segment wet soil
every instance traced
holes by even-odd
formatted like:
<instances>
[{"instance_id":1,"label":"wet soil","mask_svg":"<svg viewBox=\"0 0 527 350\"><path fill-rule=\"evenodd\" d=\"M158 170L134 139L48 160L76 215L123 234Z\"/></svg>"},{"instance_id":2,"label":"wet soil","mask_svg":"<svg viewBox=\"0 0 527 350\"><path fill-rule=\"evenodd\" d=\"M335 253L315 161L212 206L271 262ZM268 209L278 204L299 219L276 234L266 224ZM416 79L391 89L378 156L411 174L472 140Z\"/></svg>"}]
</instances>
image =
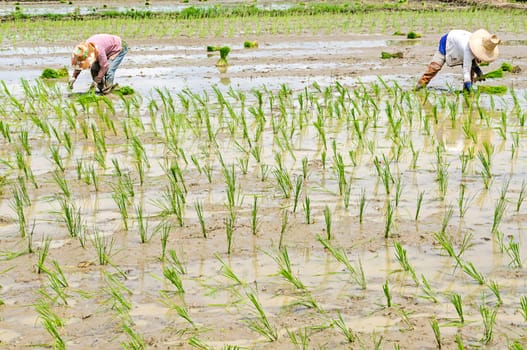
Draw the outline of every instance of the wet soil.
<instances>
[{"instance_id":1,"label":"wet soil","mask_svg":"<svg viewBox=\"0 0 527 350\"><path fill-rule=\"evenodd\" d=\"M496 129L480 124L474 127L478 134L477 150L487 141L496 143L494 192L483 192L477 170L467 181L473 185L471 208L463 218L455 215L446 228L458 248L467 232L473 236L473 245L462 257L471 262L491 281L497 281L502 291L503 304L498 303L488 288L464 274L438 245L433 234L440 231L450 204L455 207L461 175L457 165L451 166L451 192L447 201L438 201L434 169L434 145L441 139L453 164L467 142L459 123L455 128L445 112L429 136L416 132L416 145L422 146L421 170L401 170L406 187L390 239L384 238L386 199L368 154L353 172L352 205L345 210L335 188L336 182L322 166L316 132L306 133L295 148L298 163L305 154L309 159L309 192L313 205L313 221L306 224L301 204L296 211L260 178L259 167L251 162L249 174L237 178L244 200L234 230L232 252L227 255L225 187L221 170L217 169L212 183L189 164L184 171L188 190L184 224L180 227L174 218L167 249L178 253L186 272L181 275L185 292L181 293L163 277L163 268L171 264L161 260L161 235L152 229L162 221L154 202L160 199L167 183L161 164L167 151L157 143L154 133L142 135L148 148L151 166L146 186L137 186L136 204L142 204L148 214L151 240L141 244L135 220L129 231L124 230L113 196L109 170L97 193L92 186L77 184L73 195L89 225L88 234L92 239L95 231L114 240L110 265L101 266L90 238L85 249L76 238L70 238L56 213L60 209L53 195L59 192L52 176L46 140L32 157L32 168L41 186L30 191L35 204L27 214L34 231L35 254L11 255L27 251L27 239L20 239L10 191L6 188L0 204L0 251L3 257L0 272L0 345L7 349L43 348L52 343L34 308L45 292L52 294L48 274L35 272L42 236L53 239L45 265L51 270L56 260L67 278L67 304L57 300L52 309L66 322L58 331L70 349L115 349L131 339L122 329L125 323L143 337L148 349L190 349L189 340L198 339L216 350L228 345L265 349L301 349L303 336L309 348L374 348L433 349L438 348L430 323L434 319L440 323L443 348L455 348L458 335L467 347L504 348L514 340L526 343L525 319L519 308L520 297L527 294L524 268L510 268L508 255L501 253L489 228L501 184L511 177L508 197L511 209L527 174L522 166L527 159L523 145L517 160L510 162L510 143L496 137ZM267 35L221 39L215 38L138 41L127 37L131 49L117 73L118 84L132 86L141 98L139 113L142 119L148 120L147 102L156 95L155 88L165 88L174 96L185 91L214 96L214 86L227 93L231 88L248 94L255 89L278 91L287 85L296 95L316 84L326 88L338 82L352 91L363 83L394 80L404 91L410 91L434 53L439 35L426 35L417 40L372 33L349 35ZM24 95L19 79L36 80L45 67L58 67L67 64L73 41L51 46L4 47L0 52L0 77L17 97ZM333 211L332 245L343 248L354 268L363 267L367 288L361 289L351 273L324 248L318 238L327 236L323 211L327 204ZM503 41L500 58L484 70L496 69L504 61L527 68L526 34L498 33ZM290 215L283 243L288 249L293 271L306 288L296 288L280 275L276 260L284 210ZM524 227L526 213L524 208L517 213L510 209L500 228L509 238L520 241L522 257L527 255ZM431 94L462 87L461 67L445 67L429 86ZM260 319L248 295L256 295L279 338L271 342L247 326ZM110 158L117 157L132 169L133 163L124 145L127 141L123 134L107 133ZM498 310L493 340L485 345L480 305ZM527 81L523 72L488 82L513 88L519 96L525 96ZM205 52L206 45L230 45L229 65L225 73L214 66L219 56ZM395 258L394 241L407 249L408 259L416 271L417 283ZM254 195L261 196L258 233L251 233L251 205ZM466 318L462 325L450 299L453 292L462 295ZM203 237L193 204L201 200L206 217L207 238ZM181 142L188 154L198 154L203 145L188 135ZM227 161L234 162L235 144L226 136L221 148ZM340 314L356 338L349 343L335 323ZM368 197L364 221L359 223L358 204L363 187ZM72 93L85 93L90 83L87 73L82 74ZM425 202L419 221L414 220L416 197L423 191ZM130 304L125 313L113 295L112 288L117 289ZM509 111L510 96L496 98L497 110ZM381 51L403 52L403 58L381 60ZM243 49L243 40L258 40L257 49ZM69 162L65 172L74 183L75 162ZM222 261L234 271L241 281L229 279ZM388 284L394 299L389 307L383 289ZM178 307L187 309L193 324L178 315ZM266 161L273 162L272 142L267 143ZM432 297L424 292L423 277L432 285ZM79 137L79 149L87 147L85 156L94 150ZM374 139L381 149L389 140L381 135ZM58 81L56 86L68 97L65 81ZM127 117L121 114L113 118L117 126ZM4 167L1 171L13 179L12 171ZM121 101L114 95L111 99L117 106ZM524 134L520 126L513 131ZM301 345L293 345L292 337Z\"/></svg>"}]
</instances>

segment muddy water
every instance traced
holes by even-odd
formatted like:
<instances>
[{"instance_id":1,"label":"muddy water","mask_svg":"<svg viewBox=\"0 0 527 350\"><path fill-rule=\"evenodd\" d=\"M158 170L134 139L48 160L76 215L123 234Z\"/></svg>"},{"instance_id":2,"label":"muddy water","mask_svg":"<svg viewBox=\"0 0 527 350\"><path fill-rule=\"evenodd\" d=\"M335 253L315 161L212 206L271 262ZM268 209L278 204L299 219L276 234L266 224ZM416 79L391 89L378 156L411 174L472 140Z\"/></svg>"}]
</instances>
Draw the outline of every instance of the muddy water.
<instances>
[{"instance_id":1,"label":"muddy water","mask_svg":"<svg viewBox=\"0 0 527 350\"><path fill-rule=\"evenodd\" d=\"M118 135L104 126L93 106L88 116L77 103L76 132L58 118L54 109L44 104L41 117L57 129L75 135L72 156L62 153L74 203L81 211L86 229L86 249L81 248L78 238L70 238L60 215L60 189L52 178L55 167L48 145L57 141L43 134L28 117L6 112L14 143L2 138L2 170L9 181L0 204L3 266L10 270L0 274L2 309L0 340L10 346L26 347L53 341L41 325L33 303L44 298L39 288L54 296L47 275L34 273L43 236L51 238L50 253L45 265L53 271L52 260L58 261L68 281L66 306L58 299L50 303L66 324L58 330L70 348L116 348L129 339L121 325L128 324L151 345L161 348L188 348L192 335L215 349L228 344L257 348L294 348L288 332L307 332L312 347L348 347L343 334L331 325L340 312L346 324L358 337L354 345L368 347L382 337L384 346L435 348L429 320L438 319L446 347L455 347L455 336L459 333L467 346L479 346L484 331L479 306L497 308L497 321L492 346L506 346L508 339L525 340L525 321L519 310L519 298L527 292L524 267L514 267L509 253L500 250L498 235L491 232L498 199L505 192L506 206L499 228L505 245L517 241L522 263L527 255L524 230L525 204L515 211L526 175L524 167L527 155L522 144L524 133L518 118L527 106L522 75L496 82L518 86L519 112L513 109L512 95L479 97L478 103L489 122L475 113L470 118L466 108L446 86L459 84L459 71L447 69L431 83L428 96L410 93L408 100L393 98L410 90L420 69L411 66L428 55L416 56L418 49L404 47L409 58L384 62L378 58L379 51L401 47L375 35L344 41L263 42L259 49L232 51L228 71L220 74L214 65L218 57L200 51L210 40L186 46L155 44L131 52L118 73L119 82L137 90L139 105L127 117L120 97L110 96L116 115L110 114ZM161 208L169 181L164 169L171 161L180 164L187 190L183 226L178 224L174 214L167 218L173 225L166 249L176 251L186 272L181 275L184 294L162 276L164 267L173 267L169 261L161 262L160 232L154 230L164 219ZM2 52L2 79L18 99L25 96L19 78L33 81L44 66L61 66L67 59L69 49L23 48ZM27 251L27 239L21 239L11 192L18 176L13 149L21 129L28 129L32 153L28 158L40 188L27 184L32 204L25 209L36 252L9 259L11 253ZM239 149L247 146L238 120L231 137L228 127L230 117L224 107L221 114L213 86L217 86L239 115L242 106L228 91L244 93L249 135L255 135L257 125L248 108L257 108L255 88L263 94L265 125L261 141L261 163ZM464 237L471 237L471 246L459 257L464 264L471 262L487 281L499 284L502 305L488 287L468 275L437 243L433 234L445 230L458 253ZM124 231L122 219L113 195L118 181L111 161L116 158L125 173L130 173L136 193L129 208L129 231ZM231 255L227 255L226 220L228 215L225 177L216 148L226 164L235 165L237 215ZM285 200L273 172L278 168L277 154L294 180L302 173L302 159L307 159L307 174L296 211L291 198ZM177 145L185 152L186 160L164 139L162 100L154 88L165 88L174 100L178 120ZM354 277L317 239L327 236L324 213L326 205L332 213L332 247L341 247L355 270L364 269L365 289L361 288ZM141 139L149 160L145 184L141 187L131 145L122 129L125 121ZM190 91L204 99L216 134L216 146L210 146L199 106L186 111L178 95ZM253 292L280 338L271 344L247 325L259 317L248 297ZM292 274L306 287L298 289L279 274L278 253L283 211L289 214L282 242L289 254ZM91 133L86 139L79 130L83 120L105 130L106 148L105 170L94 159L95 148ZM339 194L332 142L345 163L346 179L351 182L349 208ZM112 266L100 266L92 241L95 234L115 240L111 254ZM491 186L485 190L478 152L483 152L486 144L493 144ZM92 184L77 180L76 160L95 167L100 180L99 192ZM389 159L392 181L389 194L376 172L375 160ZM401 105L399 138L394 138L386 112L386 105ZM120 315L108 273L123 284L118 289L131 308ZM146 215L150 240L141 245L136 209L141 204ZM401 269L393 242L401 242L417 280ZM438 148L448 173L448 186L441 199L438 182ZM395 206L396 182L402 184L388 239L384 239L388 206ZM455 324L460 319L450 300L452 292L462 295L466 324ZM60 106L76 99L61 80L56 84L62 97L50 99ZM308 92L305 128L299 130L299 96ZM337 119L337 80L347 91L342 117ZM208 238L203 238L194 203L203 203ZM258 197L258 234L251 233L251 213L254 195ZM191 156L212 167L212 181L191 162ZM464 185L468 209L462 218L459 212L460 185ZM364 144L360 146L351 116L353 110L364 133ZM217 254L242 281L241 285L228 278ZM322 111L327 148L314 124ZM73 93L85 92L90 82L84 72ZM286 87L292 91L285 99L285 112L280 111L278 92ZM194 326L179 316L175 306L187 308ZM285 123L286 135L273 132L272 121ZM363 192L366 199L363 222L359 223L359 204ZM153 125L148 106L152 100L159 106ZM465 172L459 155L474 152ZM370 95L380 109L376 119L371 117ZM306 197L310 199L312 220L306 224ZM385 90L378 75L392 88L395 81L403 89ZM387 283L393 299L389 308L383 286ZM423 277L429 282L435 302L425 292ZM508 117L504 133L500 133L502 110ZM4 108L14 111L6 95L1 95ZM248 172L244 174L239 161L248 157ZM417 199L423 193L420 215L416 221ZM414 168L410 143L419 154ZM289 141L293 151L279 149ZM270 169L263 182L262 166ZM433 116L433 105L438 107L437 122ZM324 89L334 89L324 101ZM366 86L368 95L360 94L361 86ZM52 53L40 59L39 52ZM452 114L449 103L458 107ZM399 145L401 156L394 160ZM475 136L467 137L468 127Z\"/></svg>"}]
</instances>

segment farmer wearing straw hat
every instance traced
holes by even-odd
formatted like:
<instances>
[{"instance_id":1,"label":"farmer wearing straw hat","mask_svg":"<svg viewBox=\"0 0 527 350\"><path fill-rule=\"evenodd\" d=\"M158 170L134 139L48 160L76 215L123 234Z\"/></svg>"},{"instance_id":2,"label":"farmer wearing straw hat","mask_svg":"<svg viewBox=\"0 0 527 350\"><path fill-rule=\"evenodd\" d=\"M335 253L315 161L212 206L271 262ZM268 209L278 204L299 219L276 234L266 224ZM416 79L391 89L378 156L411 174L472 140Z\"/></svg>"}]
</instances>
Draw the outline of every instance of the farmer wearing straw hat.
<instances>
[{"instance_id":1,"label":"farmer wearing straw hat","mask_svg":"<svg viewBox=\"0 0 527 350\"><path fill-rule=\"evenodd\" d=\"M113 83L116 71L121 62L128 51L126 43L118 36L107 34L97 34L92 36L85 41L76 46L71 57L71 64L74 70L71 78L68 83L71 89L77 78L82 70L90 68L93 81L96 85L99 91L104 94L111 92L115 85Z\"/></svg>"},{"instance_id":2,"label":"farmer wearing straw hat","mask_svg":"<svg viewBox=\"0 0 527 350\"><path fill-rule=\"evenodd\" d=\"M472 85L475 81L484 80L483 74L478 63L485 62L489 63L495 60L499 56L499 51L497 46L501 41L495 34L491 34L482 28L472 33L464 30L451 30L440 38L438 50L433 57L433 58L426 71L419 80L415 88L417 90L426 87L431 80L441 69L445 63L450 67L460 65L463 67L463 91L472 91Z\"/></svg>"}]
</instances>

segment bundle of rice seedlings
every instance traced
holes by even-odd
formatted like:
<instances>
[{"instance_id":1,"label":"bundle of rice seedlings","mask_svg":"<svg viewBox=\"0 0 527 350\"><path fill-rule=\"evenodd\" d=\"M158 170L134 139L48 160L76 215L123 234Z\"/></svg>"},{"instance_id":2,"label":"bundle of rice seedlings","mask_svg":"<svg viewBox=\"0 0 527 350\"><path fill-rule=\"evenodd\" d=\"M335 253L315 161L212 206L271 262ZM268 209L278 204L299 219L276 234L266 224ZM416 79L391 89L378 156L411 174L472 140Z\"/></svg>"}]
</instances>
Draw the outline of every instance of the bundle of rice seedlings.
<instances>
[{"instance_id":1,"label":"bundle of rice seedlings","mask_svg":"<svg viewBox=\"0 0 527 350\"><path fill-rule=\"evenodd\" d=\"M412 39L421 38L421 34L416 33L416 32L411 31L407 33L407 37L408 39Z\"/></svg>"},{"instance_id":2,"label":"bundle of rice seedlings","mask_svg":"<svg viewBox=\"0 0 527 350\"><path fill-rule=\"evenodd\" d=\"M45 68L42 73L40 77L43 79L58 79L66 77L68 77L68 71L66 67L64 67L57 69L49 68Z\"/></svg>"},{"instance_id":3,"label":"bundle of rice seedlings","mask_svg":"<svg viewBox=\"0 0 527 350\"><path fill-rule=\"evenodd\" d=\"M391 53L383 51L381 53L381 58L384 59L399 58L403 58L403 54L404 53L400 52Z\"/></svg>"},{"instance_id":4,"label":"bundle of rice seedlings","mask_svg":"<svg viewBox=\"0 0 527 350\"><path fill-rule=\"evenodd\" d=\"M207 52L211 52L220 51L221 47L222 46L213 46L211 45L206 47Z\"/></svg>"},{"instance_id":5,"label":"bundle of rice seedlings","mask_svg":"<svg viewBox=\"0 0 527 350\"><path fill-rule=\"evenodd\" d=\"M228 66L227 57L230 51L230 47L226 46L224 46L219 50L220 52L220 58L216 64L216 66L221 67L223 67Z\"/></svg>"},{"instance_id":6,"label":"bundle of rice seedlings","mask_svg":"<svg viewBox=\"0 0 527 350\"><path fill-rule=\"evenodd\" d=\"M478 85L477 89L480 93L493 94L503 94L508 91L506 86L494 86L482 85Z\"/></svg>"},{"instance_id":7,"label":"bundle of rice seedlings","mask_svg":"<svg viewBox=\"0 0 527 350\"><path fill-rule=\"evenodd\" d=\"M131 95L135 93L134 89L129 86L123 86L118 88L111 91L113 92L120 95Z\"/></svg>"},{"instance_id":8,"label":"bundle of rice seedlings","mask_svg":"<svg viewBox=\"0 0 527 350\"><path fill-rule=\"evenodd\" d=\"M256 41L245 41L244 44L244 48L257 48L258 46L258 42Z\"/></svg>"}]
</instances>

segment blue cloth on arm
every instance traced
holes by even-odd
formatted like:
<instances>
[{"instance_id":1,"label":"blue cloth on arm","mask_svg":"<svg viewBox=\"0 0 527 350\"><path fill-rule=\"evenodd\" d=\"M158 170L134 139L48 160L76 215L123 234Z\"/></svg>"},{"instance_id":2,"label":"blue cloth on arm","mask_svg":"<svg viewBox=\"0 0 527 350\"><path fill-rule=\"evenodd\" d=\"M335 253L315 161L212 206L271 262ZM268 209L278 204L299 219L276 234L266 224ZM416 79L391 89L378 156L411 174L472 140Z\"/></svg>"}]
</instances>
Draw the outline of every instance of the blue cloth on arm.
<instances>
[{"instance_id":1,"label":"blue cloth on arm","mask_svg":"<svg viewBox=\"0 0 527 350\"><path fill-rule=\"evenodd\" d=\"M439 42L439 46L438 49L441 54L446 55L446 42L448 34L448 33L442 36Z\"/></svg>"}]
</instances>

